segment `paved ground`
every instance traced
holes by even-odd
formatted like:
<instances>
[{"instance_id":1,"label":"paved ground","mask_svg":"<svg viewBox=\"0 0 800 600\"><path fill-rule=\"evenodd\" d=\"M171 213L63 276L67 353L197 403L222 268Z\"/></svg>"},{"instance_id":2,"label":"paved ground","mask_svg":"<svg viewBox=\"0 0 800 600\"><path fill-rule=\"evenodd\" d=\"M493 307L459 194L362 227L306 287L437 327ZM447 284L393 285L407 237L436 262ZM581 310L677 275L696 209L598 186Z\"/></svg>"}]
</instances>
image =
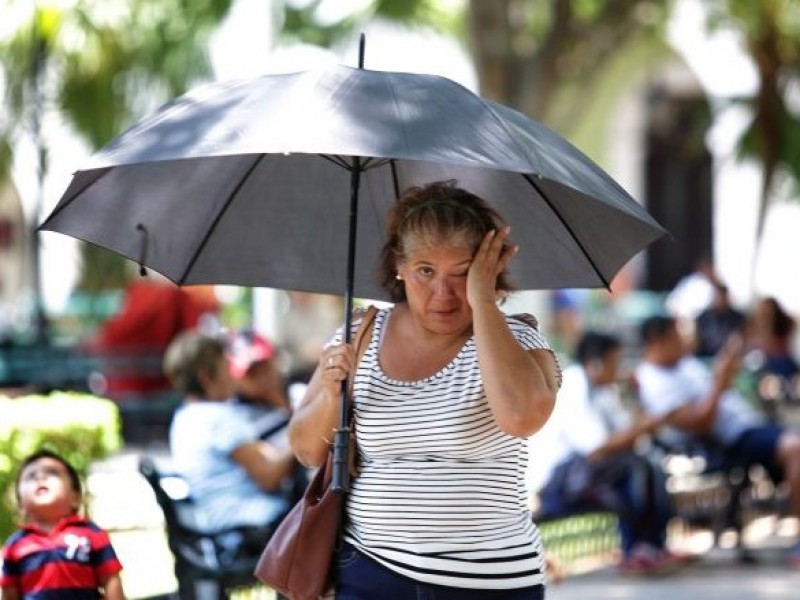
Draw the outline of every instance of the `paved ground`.
<instances>
[{"instance_id":1,"label":"paved ground","mask_svg":"<svg viewBox=\"0 0 800 600\"><path fill-rule=\"evenodd\" d=\"M677 573L656 579L620 577L613 568L605 568L582 575L570 577L561 583L550 587L547 596L548 600L690 600L701 599L748 600L763 599L776 600L800 598L800 572L785 568L784 554L774 549L763 549L758 552L759 565L739 565L730 551L714 551L695 564L688 567Z\"/></svg>"},{"instance_id":2,"label":"paved ground","mask_svg":"<svg viewBox=\"0 0 800 600\"><path fill-rule=\"evenodd\" d=\"M113 545L123 564L123 584L127 597L131 600L163 596L177 589L177 583L173 574L173 559L166 542L163 527L163 515L148 484L138 472L138 460L141 453L146 452L157 458L167 455L163 446L143 449L128 450L107 460L94 465L87 482L92 519L110 532Z\"/></svg>"},{"instance_id":3,"label":"paved ground","mask_svg":"<svg viewBox=\"0 0 800 600\"><path fill-rule=\"evenodd\" d=\"M748 546L753 548L759 563L753 565L743 565L737 562L735 550L712 548L708 537L696 536L686 540L686 548L703 553L700 560L676 573L656 579L621 577L613 567L596 568L584 574L571 576L548 590L548 600L626 600L631 599L662 600L752 600L756 599L775 600L800 598L800 571L792 571L786 565L786 550L797 531L797 523L759 522L748 531ZM164 596L176 588L171 557L164 538L162 516L148 485L136 470L140 453L145 452L156 458L165 456L164 447L156 447L128 450L95 466L89 479L88 488L92 498L92 516L99 524L111 530L113 542L125 567L123 582L127 595L131 600Z\"/></svg>"}]
</instances>

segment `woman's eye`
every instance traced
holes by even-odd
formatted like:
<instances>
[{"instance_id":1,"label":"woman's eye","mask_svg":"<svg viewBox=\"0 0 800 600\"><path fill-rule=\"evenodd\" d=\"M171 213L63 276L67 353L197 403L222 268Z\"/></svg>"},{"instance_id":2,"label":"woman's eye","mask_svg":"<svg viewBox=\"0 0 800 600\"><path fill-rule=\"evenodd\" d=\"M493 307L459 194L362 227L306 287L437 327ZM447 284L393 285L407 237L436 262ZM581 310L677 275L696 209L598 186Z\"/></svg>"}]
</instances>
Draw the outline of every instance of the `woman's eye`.
<instances>
[{"instance_id":1,"label":"woman's eye","mask_svg":"<svg viewBox=\"0 0 800 600\"><path fill-rule=\"evenodd\" d=\"M428 277L432 275L433 273L433 269L429 267L420 267L418 270L419 274L423 276Z\"/></svg>"}]
</instances>

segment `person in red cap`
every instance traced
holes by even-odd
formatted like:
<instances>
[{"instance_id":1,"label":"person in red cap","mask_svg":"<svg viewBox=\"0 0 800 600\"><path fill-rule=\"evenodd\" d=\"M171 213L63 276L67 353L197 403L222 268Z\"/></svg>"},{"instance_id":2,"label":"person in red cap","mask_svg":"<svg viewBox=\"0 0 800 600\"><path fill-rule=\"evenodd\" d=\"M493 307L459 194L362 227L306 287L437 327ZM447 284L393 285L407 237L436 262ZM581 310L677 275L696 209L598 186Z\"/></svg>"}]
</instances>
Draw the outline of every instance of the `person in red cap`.
<instances>
[{"instance_id":1,"label":"person in red cap","mask_svg":"<svg viewBox=\"0 0 800 600\"><path fill-rule=\"evenodd\" d=\"M272 344L253 330L247 329L232 334L228 341L229 366L231 373L238 382L238 389L235 401L249 408L258 424L262 439L270 438L275 434L282 433L290 415L290 404L286 395L284 378L279 368L275 350Z\"/></svg>"},{"instance_id":2,"label":"person in red cap","mask_svg":"<svg viewBox=\"0 0 800 600\"><path fill-rule=\"evenodd\" d=\"M186 479L197 515L196 526L202 531L213 532L228 528L245 527L243 544L248 553L262 550L276 523L282 519L292 504L294 490L291 486L296 462L287 442L280 445L275 436L265 439L249 406L234 400L238 383L230 370L228 341L193 330L178 335L166 350L163 366L164 372L184 399L175 412L170 425L169 438L170 461L176 473Z\"/></svg>"},{"instance_id":3,"label":"person in red cap","mask_svg":"<svg viewBox=\"0 0 800 600\"><path fill-rule=\"evenodd\" d=\"M247 413L248 420L252 422L261 440L282 451L289 450L287 427L291 413L291 406L286 391L285 379L279 367L275 349L269 341L251 329L245 329L228 336L228 361L230 372L237 381L237 393L232 402L241 410ZM285 495L293 499L299 499L305 489L307 481L307 473L301 465L294 460L291 476L285 478L281 486Z\"/></svg>"}]
</instances>

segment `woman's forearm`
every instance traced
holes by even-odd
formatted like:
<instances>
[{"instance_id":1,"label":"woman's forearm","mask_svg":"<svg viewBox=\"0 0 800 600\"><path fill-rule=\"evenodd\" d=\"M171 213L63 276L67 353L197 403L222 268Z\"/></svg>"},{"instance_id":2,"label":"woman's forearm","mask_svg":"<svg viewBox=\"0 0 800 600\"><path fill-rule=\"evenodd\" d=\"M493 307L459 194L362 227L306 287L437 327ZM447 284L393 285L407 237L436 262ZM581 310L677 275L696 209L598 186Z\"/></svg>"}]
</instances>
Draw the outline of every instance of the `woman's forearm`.
<instances>
[{"instance_id":1,"label":"woman's forearm","mask_svg":"<svg viewBox=\"0 0 800 600\"><path fill-rule=\"evenodd\" d=\"M288 429L289 440L292 450L297 458L303 465L311 467L321 465L324 461L339 420L339 398L330 398L330 391L326 391L319 383L319 373L316 371L310 382L305 398L299 407L293 413Z\"/></svg>"}]
</instances>

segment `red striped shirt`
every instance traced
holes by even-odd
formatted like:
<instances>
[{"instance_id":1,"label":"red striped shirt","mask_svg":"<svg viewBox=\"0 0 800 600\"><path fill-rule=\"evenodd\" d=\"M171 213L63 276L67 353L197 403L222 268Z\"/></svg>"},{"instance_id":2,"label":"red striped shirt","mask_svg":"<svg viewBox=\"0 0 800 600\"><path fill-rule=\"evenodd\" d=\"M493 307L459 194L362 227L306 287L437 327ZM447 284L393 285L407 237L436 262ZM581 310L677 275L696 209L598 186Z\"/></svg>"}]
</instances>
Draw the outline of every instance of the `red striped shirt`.
<instances>
[{"instance_id":1,"label":"red striped shirt","mask_svg":"<svg viewBox=\"0 0 800 600\"><path fill-rule=\"evenodd\" d=\"M110 576L118 573L122 567L112 547L107 533L95 524L79 516L75 515L61 520L49 534L33 524L27 524L10 537L3 549L0 588L17 588L25 599L61 597L78 598L99 598L98 588Z\"/></svg>"}]
</instances>

